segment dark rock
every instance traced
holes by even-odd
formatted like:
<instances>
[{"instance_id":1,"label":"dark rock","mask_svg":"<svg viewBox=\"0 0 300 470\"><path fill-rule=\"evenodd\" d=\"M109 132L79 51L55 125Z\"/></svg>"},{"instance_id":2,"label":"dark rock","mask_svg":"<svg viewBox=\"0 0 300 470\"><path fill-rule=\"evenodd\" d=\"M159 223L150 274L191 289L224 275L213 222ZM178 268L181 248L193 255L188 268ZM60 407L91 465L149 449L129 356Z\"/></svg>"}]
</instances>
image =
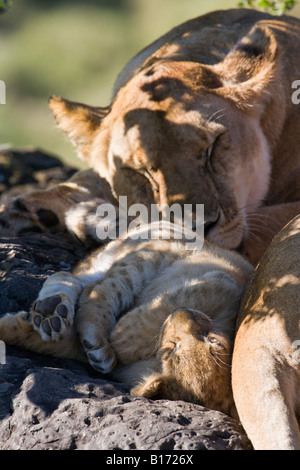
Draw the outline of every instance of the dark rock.
<instances>
[{"instance_id":1,"label":"dark rock","mask_svg":"<svg viewBox=\"0 0 300 470\"><path fill-rule=\"evenodd\" d=\"M5 203L7 199L34 189L43 189L52 184L57 184L70 178L77 170L62 164L61 160L56 157L37 149L17 150L0 150L0 202Z\"/></svg>"},{"instance_id":2,"label":"dark rock","mask_svg":"<svg viewBox=\"0 0 300 470\"><path fill-rule=\"evenodd\" d=\"M163 400L153 401L144 398L131 396L125 387L95 374L89 368L74 361L47 358L13 348L9 348L7 356L7 364L0 366L0 450L30 449L41 450L65 450L69 449L88 450L190 450L240 450L249 448L249 443L238 423L221 413L188 403Z\"/></svg>"},{"instance_id":3,"label":"dark rock","mask_svg":"<svg viewBox=\"0 0 300 470\"><path fill-rule=\"evenodd\" d=\"M70 237L68 237L64 234L53 234L27 233L18 238L0 238L0 315L9 312L16 312L22 310L28 310L30 305L35 299L40 289L46 278L57 271L66 270L70 270L86 253L82 246Z\"/></svg>"}]
</instances>

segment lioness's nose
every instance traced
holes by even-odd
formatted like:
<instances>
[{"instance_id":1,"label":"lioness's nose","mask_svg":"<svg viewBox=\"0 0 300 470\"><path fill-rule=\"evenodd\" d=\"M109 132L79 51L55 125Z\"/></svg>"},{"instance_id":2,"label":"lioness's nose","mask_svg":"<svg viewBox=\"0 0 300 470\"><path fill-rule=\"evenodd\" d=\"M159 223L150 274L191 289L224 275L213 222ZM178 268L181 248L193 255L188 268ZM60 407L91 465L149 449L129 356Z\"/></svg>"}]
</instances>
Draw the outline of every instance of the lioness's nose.
<instances>
[{"instance_id":1,"label":"lioness's nose","mask_svg":"<svg viewBox=\"0 0 300 470\"><path fill-rule=\"evenodd\" d=\"M218 223L220 219L220 215L217 211L217 213L209 215L207 218L205 215L204 228L204 237L206 238L207 236Z\"/></svg>"}]
</instances>

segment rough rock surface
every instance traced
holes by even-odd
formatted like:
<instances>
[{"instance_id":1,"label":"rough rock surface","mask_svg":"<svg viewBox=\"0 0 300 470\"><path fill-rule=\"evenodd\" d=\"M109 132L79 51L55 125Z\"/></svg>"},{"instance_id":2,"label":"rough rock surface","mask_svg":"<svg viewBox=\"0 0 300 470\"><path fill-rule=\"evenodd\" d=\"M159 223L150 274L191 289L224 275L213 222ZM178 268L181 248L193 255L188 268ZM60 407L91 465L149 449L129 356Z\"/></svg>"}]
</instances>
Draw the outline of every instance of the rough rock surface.
<instances>
[{"instance_id":1,"label":"rough rock surface","mask_svg":"<svg viewBox=\"0 0 300 470\"><path fill-rule=\"evenodd\" d=\"M84 249L70 237L64 234L57 234L27 233L17 238L0 238L0 315L9 312L16 312L22 310L28 310L31 304L36 297L40 289L46 278L58 271L69 270L87 253Z\"/></svg>"},{"instance_id":2,"label":"rough rock surface","mask_svg":"<svg viewBox=\"0 0 300 470\"><path fill-rule=\"evenodd\" d=\"M44 358L37 355L8 347L7 364L0 367L0 450L30 449L41 450L64 450L68 449L89 450L205 450L236 450L249 448L249 444L239 425L224 414L188 403L163 400L153 401L144 398L130 396L126 387L96 375L86 367L74 361L64 361L51 358Z\"/></svg>"},{"instance_id":3,"label":"rough rock surface","mask_svg":"<svg viewBox=\"0 0 300 470\"><path fill-rule=\"evenodd\" d=\"M130 395L127 387L98 374L91 367L69 360L61 360L39 355L13 347L6 346L6 364L0 364L0 449L41 449L63 450L67 449L132 450L158 450L249 449L250 444L238 423L221 413L188 403L163 400L153 401ZM64 269L69 270L85 253L81 247L61 234L46 234L28 233L20 238L0 240L0 316L8 312L15 312L28 309L45 279L55 271Z\"/></svg>"}]
</instances>

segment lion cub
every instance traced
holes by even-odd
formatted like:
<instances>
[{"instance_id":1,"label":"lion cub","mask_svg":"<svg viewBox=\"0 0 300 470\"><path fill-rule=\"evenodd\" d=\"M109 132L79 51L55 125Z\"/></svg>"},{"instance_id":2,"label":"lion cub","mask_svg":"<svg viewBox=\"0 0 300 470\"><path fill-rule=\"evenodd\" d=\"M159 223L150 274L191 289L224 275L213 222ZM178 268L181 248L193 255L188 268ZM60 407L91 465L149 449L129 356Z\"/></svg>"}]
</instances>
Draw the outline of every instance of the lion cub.
<instances>
[{"instance_id":1,"label":"lion cub","mask_svg":"<svg viewBox=\"0 0 300 470\"><path fill-rule=\"evenodd\" d=\"M154 398L180 399L202 404L229 414L233 404L230 383L230 367L236 317L242 292L253 268L239 254L215 247L206 242L202 250L188 250L182 242L166 240L135 240L128 237L113 241L87 258L71 273L59 272L48 278L33 305L30 313L7 314L0 319L0 339L9 344L20 345L37 352L87 361L97 370L103 373L109 373L114 369L114 376L133 385L133 393Z\"/></svg>"}]
</instances>

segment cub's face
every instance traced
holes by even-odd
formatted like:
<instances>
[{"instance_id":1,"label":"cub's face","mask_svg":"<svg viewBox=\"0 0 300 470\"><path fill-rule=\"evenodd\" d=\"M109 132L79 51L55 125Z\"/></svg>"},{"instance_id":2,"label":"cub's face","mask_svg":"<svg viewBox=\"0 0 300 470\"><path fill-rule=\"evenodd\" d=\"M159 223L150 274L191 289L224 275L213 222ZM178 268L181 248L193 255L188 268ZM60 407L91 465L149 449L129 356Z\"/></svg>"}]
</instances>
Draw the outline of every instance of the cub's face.
<instances>
[{"instance_id":1,"label":"cub's face","mask_svg":"<svg viewBox=\"0 0 300 470\"><path fill-rule=\"evenodd\" d=\"M200 404L209 408L218 410L230 414L233 403L230 381L231 375L231 346L228 338L216 331L213 324L206 315L198 311L187 309L179 309L169 316L162 331L158 356L158 361L161 367L161 373L154 374L147 378L131 392L135 394L155 398L166 398L176 400L183 400Z\"/></svg>"}]
</instances>

